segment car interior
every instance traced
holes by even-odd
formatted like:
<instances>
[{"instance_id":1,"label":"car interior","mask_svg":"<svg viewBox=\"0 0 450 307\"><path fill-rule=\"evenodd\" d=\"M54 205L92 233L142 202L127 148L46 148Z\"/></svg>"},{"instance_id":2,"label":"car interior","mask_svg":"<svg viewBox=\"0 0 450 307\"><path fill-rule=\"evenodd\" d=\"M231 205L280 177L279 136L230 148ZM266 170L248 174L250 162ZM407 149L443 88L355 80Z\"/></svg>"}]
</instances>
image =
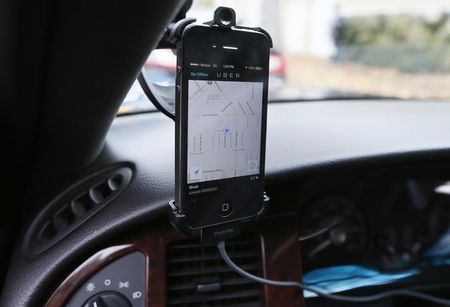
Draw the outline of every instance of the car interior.
<instances>
[{"instance_id":1,"label":"car interior","mask_svg":"<svg viewBox=\"0 0 450 307\"><path fill-rule=\"evenodd\" d=\"M244 271L267 280L299 283L300 286L280 286L259 282L238 273L223 260L215 244L202 241L201 231L184 232L174 227L169 220L169 202L175 198L175 122L151 103L152 96L135 108L126 101L135 86L141 92L137 79L142 70L167 69L163 74L174 78L175 65L164 66L148 60L155 48L174 48L161 44L168 26L192 14L197 2L178 0L156 1L54 1L0 0L0 96L3 175L0 235L0 306L94 307L161 306L436 306L450 305L450 48L450 8L447 1L435 1L446 8L446 51L438 68L436 88L424 83L431 96L402 95L401 90L379 93L343 92L337 87L318 93L316 86L302 98L287 95L302 88L289 82L290 72L304 69L301 63L294 70L291 57L285 61L283 49L278 47L276 31L271 31L275 46L270 56L274 66L269 83L290 85L293 90L280 93L269 86L264 190L271 200L267 210L256 220L242 223L240 235L227 241L228 256ZM208 5L208 19L213 13L218 1L196 1ZM255 0L243 5L252 16ZM325 0L297 0L312 6ZM378 71L363 70L362 74L377 77ZM322 70L321 62L312 62L313 69ZM237 1L225 1L225 5L238 7ZM263 4L270 8L276 1L267 1Z\"/></svg>"}]
</instances>

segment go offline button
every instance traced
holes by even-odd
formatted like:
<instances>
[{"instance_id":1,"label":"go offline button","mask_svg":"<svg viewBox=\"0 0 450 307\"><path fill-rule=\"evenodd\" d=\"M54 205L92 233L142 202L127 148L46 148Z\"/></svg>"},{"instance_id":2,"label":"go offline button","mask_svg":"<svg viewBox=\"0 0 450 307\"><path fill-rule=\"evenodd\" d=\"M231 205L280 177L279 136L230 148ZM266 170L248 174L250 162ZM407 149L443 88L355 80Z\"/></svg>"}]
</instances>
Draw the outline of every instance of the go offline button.
<instances>
[{"instance_id":1,"label":"go offline button","mask_svg":"<svg viewBox=\"0 0 450 307\"><path fill-rule=\"evenodd\" d=\"M229 201L225 201L221 206L221 213L222 217L227 217L231 215L233 209L231 203Z\"/></svg>"}]
</instances>

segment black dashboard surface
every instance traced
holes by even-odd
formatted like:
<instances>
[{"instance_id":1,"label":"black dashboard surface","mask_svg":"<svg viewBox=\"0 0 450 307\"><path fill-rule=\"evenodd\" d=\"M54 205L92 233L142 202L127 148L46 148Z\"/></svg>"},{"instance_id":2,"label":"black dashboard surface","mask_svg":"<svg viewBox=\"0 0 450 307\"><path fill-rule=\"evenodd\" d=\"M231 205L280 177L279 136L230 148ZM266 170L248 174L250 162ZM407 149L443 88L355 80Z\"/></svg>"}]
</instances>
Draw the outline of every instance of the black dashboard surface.
<instances>
[{"instance_id":1,"label":"black dashboard surface","mask_svg":"<svg viewBox=\"0 0 450 307\"><path fill-rule=\"evenodd\" d=\"M358 161L364 159L413 155L429 152L439 154L450 150L450 104L443 102L420 102L388 100L372 101L356 101L351 102L335 101L307 103L275 103L270 105L268 111L266 174L269 179L295 174L311 168L332 165L341 162ZM158 172L172 178L173 170L173 122L159 113L151 114L119 117L115 122L109 134L107 143L114 151L132 155L132 160L144 162L147 148L152 151L152 159L157 159L159 165ZM141 150L134 149L126 153L123 148L138 146Z\"/></svg>"},{"instance_id":2,"label":"black dashboard surface","mask_svg":"<svg viewBox=\"0 0 450 307\"><path fill-rule=\"evenodd\" d=\"M317 170L330 169L341 166L358 166L373 162L390 164L407 160L414 163L431 160L450 161L450 104L443 102L417 102L389 100L364 101L336 101L305 103L275 103L270 105L268 113L267 154L266 170L268 186L274 182L313 173ZM0 303L1 306L30 306L41 305L54 289L75 267L117 235L134 226L149 223L152 218L159 217L166 211L166 202L174 196L174 122L160 113L147 113L138 115L121 116L116 119L108 133L103 151L94 165L88 169L87 174L117 162L129 162L134 165L135 173L132 182L124 192L110 204L94 215L73 233L44 253L36 255L29 254L28 245L30 233L25 228L22 242L16 248Z\"/></svg>"},{"instance_id":3,"label":"black dashboard surface","mask_svg":"<svg viewBox=\"0 0 450 307\"><path fill-rule=\"evenodd\" d=\"M450 149L450 138L448 134L450 127L450 104L441 102L384 101L368 101L305 103L272 105L269 109L269 116L267 150L267 172L269 176L278 176L285 173L289 173L316 166L323 166L350 160L358 160L375 157L402 155L426 151L437 151Z\"/></svg>"}]
</instances>

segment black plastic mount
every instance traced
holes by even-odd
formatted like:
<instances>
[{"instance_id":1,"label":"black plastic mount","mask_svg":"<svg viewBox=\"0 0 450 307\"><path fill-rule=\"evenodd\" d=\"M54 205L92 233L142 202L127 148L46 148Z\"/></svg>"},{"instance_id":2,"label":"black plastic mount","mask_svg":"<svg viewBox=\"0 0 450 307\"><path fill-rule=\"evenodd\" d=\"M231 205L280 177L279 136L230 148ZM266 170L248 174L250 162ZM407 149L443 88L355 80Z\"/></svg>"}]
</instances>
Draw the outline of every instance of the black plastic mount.
<instances>
[{"instance_id":1,"label":"black plastic mount","mask_svg":"<svg viewBox=\"0 0 450 307\"><path fill-rule=\"evenodd\" d=\"M260 210L253 216L235 221L230 222L226 221L220 224L194 230L200 230L203 242L215 243L224 240L233 238L239 236L239 226L243 223L256 220L266 212L271 199L264 193L262 196L262 204ZM255 28L239 26L236 25L236 13L232 8L224 7L219 7L215 10L213 20L204 24L214 27L218 27L225 30L234 28L251 30L263 33L269 39L270 47L272 47L272 41L270 35L264 30L258 27ZM163 45L167 48L177 48L177 43L181 40L183 33L187 26L195 22L196 18L185 18L169 25L163 38L164 44L160 44L158 48ZM179 231L189 235L194 231L189 224L185 215L181 213L176 205L174 200L169 202L169 216L171 225Z\"/></svg>"},{"instance_id":2,"label":"black plastic mount","mask_svg":"<svg viewBox=\"0 0 450 307\"><path fill-rule=\"evenodd\" d=\"M178 42L180 41L187 26L197 21L195 18L186 18L186 13L193 1L187 1L187 4L183 8L172 23L169 24L157 46L156 49L177 49ZM233 28L250 30L262 33L268 38L271 49L273 46L272 40L268 32L259 27L252 27L236 26L236 16L235 12L232 8L224 7L218 7L215 11L213 20L205 23L204 24L217 27L224 29L229 29ZM142 72L138 75L138 80L145 94L157 109L171 119L175 121L175 116L174 111L166 108L160 103L153 93Z\"/></svg>"},{"instance_id":3,"label":"black plastic mount","mask_svg":"<svg viewBox=\"0 0 450 307\"><path fill-rule=\"evenodd\" d=\"M268 32L263 29L259 27L250 27L240 26L236 25L236 15L235 11L231 8L227 7L219 7L215 9L213 20L203 23L211 26L216 26L222 28L229 28L244 29L251 30L263 33L269 40L271 49L273 46L272 40ZM173 49L177 49L177 43L181 38L183 34L184 29L190 24L196 22L196 19L191 17L192 18L186 18L180 19L172 23L167 27L165 32L162 38L157 47L157 49L169 48Z\"/></svg>"},{"instance_id":4,"label":"black plastic mount","mask_svg":"<svg viewBox=\"0 0 450 307\"><path fill-rule=\"evenodd\" d=\"M222 7L222 6L215 9L213 20L205 23L205 24L227 28L235 27L236 25L236 16L235 12L232 8L226 7Z\"/></svg>"},{"instance_id":5,"label":"black plastic mount","mask_svg":"<svg viewBox=\"0 0 450 307\"><path fill-rule=\"evenodd\" d=\"M270 203L270 199L264 191L262 205L259 211L254 216L236 221L230 222L226 222L213 226L205 227L200 229L202 236L202 241L213 242L217 242L225 239L229 239L235 237L239 235L238 226L243 223L254 221L258 220L267 210ZM190 227L185 215L181 213L176 205L174 200L169 201L169 219L172 226L180 232L191 235L194 230Z\"/></svg>"}]
</instances>

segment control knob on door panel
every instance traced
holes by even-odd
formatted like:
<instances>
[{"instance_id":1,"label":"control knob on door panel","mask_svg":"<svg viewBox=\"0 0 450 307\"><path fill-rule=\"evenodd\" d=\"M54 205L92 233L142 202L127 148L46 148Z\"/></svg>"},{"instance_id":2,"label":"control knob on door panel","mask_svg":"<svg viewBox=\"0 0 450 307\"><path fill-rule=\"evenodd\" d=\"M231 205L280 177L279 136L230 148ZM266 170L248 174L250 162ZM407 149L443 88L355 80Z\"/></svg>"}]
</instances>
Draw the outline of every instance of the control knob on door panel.
<instances>
[{"instance_id":1,"label":"control knob on door panel","mask_svg":"<svg viewBox=\"0 0 450 307\"><path fill-rule=\"evenodd\" d=\"M132 307L132 306L128 299L123 295L117 292L113 291L106 292L102 292L95 295L90 298L84 303L82 307Z\"/></svg>"}]
</instances>

